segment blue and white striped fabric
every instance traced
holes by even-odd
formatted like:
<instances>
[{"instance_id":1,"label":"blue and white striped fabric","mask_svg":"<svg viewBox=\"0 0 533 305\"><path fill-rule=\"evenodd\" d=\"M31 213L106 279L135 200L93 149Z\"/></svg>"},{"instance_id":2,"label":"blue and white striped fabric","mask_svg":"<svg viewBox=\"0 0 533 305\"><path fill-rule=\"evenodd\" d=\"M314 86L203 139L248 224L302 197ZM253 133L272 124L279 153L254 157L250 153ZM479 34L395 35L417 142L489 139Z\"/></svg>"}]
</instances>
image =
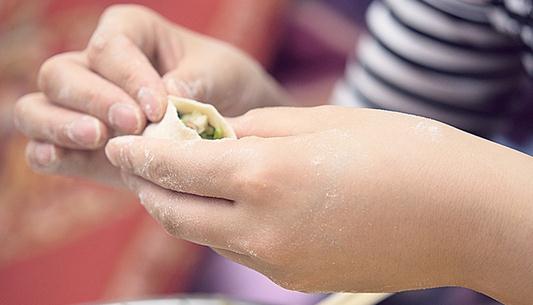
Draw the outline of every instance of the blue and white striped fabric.
<instances>
[{"instance_id":1,"label":"blue and white striped fabric","mask_svg":"<svg viewBox=\"0 0 533 305\"><path fill-rule=\"evenodd\" d=\"M356 56L347 66L345 79L337 85L332 102L340 105L379 108L415 114L433 118L471 132L487 135L497 130L507 120L507 115L516 104L523 101L520 95L521 89L530 83L525 70L533 75L532 45L533 41L533 17L532 0L382 0L373 2L367 13L368 35L360 41Z\"/></svg>"}]
</instances>

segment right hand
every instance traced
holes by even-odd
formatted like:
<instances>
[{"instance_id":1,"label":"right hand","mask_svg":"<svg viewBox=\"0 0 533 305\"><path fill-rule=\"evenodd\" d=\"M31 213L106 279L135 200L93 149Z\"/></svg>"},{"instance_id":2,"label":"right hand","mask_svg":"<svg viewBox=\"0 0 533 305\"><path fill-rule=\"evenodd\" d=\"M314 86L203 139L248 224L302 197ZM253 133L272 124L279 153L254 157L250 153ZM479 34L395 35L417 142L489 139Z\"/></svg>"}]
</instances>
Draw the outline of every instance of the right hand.
<instances>
[{"instance_id":1,"label":"right hand","mask_svg":"<svg viewBox=\"0 0 533 305\"><path fill-rule=\"evenodd\" d=\"M40 92L29 94L19 99L15 111L15 121L19 129L31 139L27 149L27 160L35 171L57 174L80 176L116 185L121 184L118 171L112 167L105 157L102 148L110 137L117 134L140 134L148 122L158 122L164 114L167 94L171 94L213 103L224 115L237 115L257 107L286 103L287 97L259 65L240 51L222 42L194 33L170 23L155 13L143 7L132 5L117 5L109 8L105 11L85 50L56 55L45 62L40 69L38 83Z\"/></svg>"}]
</instances>

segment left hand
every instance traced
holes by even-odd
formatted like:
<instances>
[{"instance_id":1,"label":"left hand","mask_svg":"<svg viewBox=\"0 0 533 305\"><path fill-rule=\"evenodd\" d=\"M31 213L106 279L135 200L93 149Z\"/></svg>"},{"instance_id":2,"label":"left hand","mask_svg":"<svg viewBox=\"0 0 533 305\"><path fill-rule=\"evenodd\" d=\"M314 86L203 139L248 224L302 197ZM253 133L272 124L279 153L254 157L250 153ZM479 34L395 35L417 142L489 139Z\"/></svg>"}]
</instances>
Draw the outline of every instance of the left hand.
<instances>
[{"instance_id":1,"label":"left hand","mask_svg":"<svg viewBox=\"0 0 533 305\"><path fill-rule=\"evenodd\" d=\"M419 117L382 111L327 106L315 108L276 108L255 110L231 121L240 139L213 141L172 141L131 136L112 139L105 149L110 161L125 172L126 184L137 193L147 210L174 236L212 247L222 255L261 272L283 287L303 291L389 291L438 286L468 286L467 278L476 272L485 253L478 245L492 245L500 240L487 224L501 216L501 208L488 202L479 206L478 201L486 196L494 177L503 174L485 166L502 162L478 157L490 150L489 156L507 156L510 151L440 123ZM515 159L530 164L530 160L511 154ZM483 184L480 177L486 177L487 183ZM521 168L516 165L513 175Z\"/></svg>"},{"instance_id":2,"label":"left hand","mask_svg":"<svg viewBox=\"0 0 533 305\"><path fill-rule=\"evenodd\" d=\"M105 10L94 33L84 50L56 55L47 60L40 68L38 79L40 92L32 93L21 97L16 105L14 115L16 126L31 140L26 150L28 163L34 170L47 173L82 177L115 186L122 186L119 172L109 163L104 154L103 147L109 138L116 134L140 134L148 122L158 122L165 112L168 94L211 102L225 115L239 115L252 108L270 105L273 100L277 105L288 104L290 99L283 90L261 67L258 63L241 51L225 43L191 31L170 22L152 10L138 5L113 5Z\"/></svg>"}]
</instances>

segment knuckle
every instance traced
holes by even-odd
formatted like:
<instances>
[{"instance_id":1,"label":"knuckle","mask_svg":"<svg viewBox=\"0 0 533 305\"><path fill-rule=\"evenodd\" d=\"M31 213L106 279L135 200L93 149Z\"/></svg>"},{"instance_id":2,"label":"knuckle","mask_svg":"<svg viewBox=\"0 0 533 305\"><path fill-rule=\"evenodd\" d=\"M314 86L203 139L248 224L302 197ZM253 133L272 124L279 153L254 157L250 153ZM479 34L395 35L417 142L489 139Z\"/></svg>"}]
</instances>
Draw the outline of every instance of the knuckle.
<instances>
[{"instance_id":1,"label":"knuckle","mask_svg":"<svg viewBox=\"0 0 533 305\"><path fill-rule=\"evenodd\" d=\"M89 65L94 66L94 64L98 59L103 51L106 47L108 43L108 39L98 32L95 32L90 39L86 49L86 53L88 62Z\"/></svg>"},{"instance_id":2,"label":"knuckle","mask_svg":"<svg viewBox=\"0 0 533 305\"><path fill-rule=\"evenodd\" d=\"M107 36L95 33L89 43L86 54L89 66L97 71L106 70L112 68L105 66L112 64L117 71L116 73L119 80L124 86L133 87L141 83L143 76L136 72L140 63L138 59L134 59L127 61L120 61L120 66L118 66L117 58L116 57L119 51L121 52L130 53L136 48L129 38L123 34L115 34L112 36Z\"/></svg>"},{"instance_id":3,"label":"knuckle","mask_svg":"<svg viewBox=\"0 0 533 305\"><path fill-rule=\"evenodd\" d=\"M15 126L21 131L24 132L28 114L28 111L36 101L40 95L39 93L33 93L22 96L16 103L13 110L14 122Z\"/></svg>"},{"instance_id":4,"label":"knuckle","mask_svg":"<svg viewBox=\"0 0 533 305\"><path fill-rule=\"evenodd\" d=\"M109 19L115 20L120 19L127 17L139 16L139 14L145 15L149 13L151 10L141 5L131 4L115 4L106 8L103 13L101 18L102 20Z\"/></svg>"},{"instance_id":5,"label":"knuckle","mask_svg":"<svg viewBox=\"0 0 533 305\"><path fill-rule=\"evenodd\" d=\"M119 53L116 51L123 51L128 49L132 47L132 43L130 41L128 37L123 34L114 34L112 35L102 34L101 31L96 31L91 38L86 49L87 61L90 67L98 69L104 65L108 58L114 58ZM126 65L126 62L121 63Z\"/></svg>"},{"instance_id":6,"label":"knuckle","mask_svg":"<svg viewBox=\"0 0 533 305\"><path fill-rule=\"evenodd\" d=\"M98 63L101 58L105 55L106 50L112 47L112 46L117 40L122 38L121 34L112 36L108 35L102 33L102 31L97 30L92 36L89 42L86 50L87 58L89 65L94 66Z\"/></svg>"},{"instance_id":7,"label":"knuckle","mask_svg":"<svg viewBox=\"0 0 533 305\"><path fill-rule=\"evenodd\" d=\"M86 49L86 52L88 59L90 65L94 63L108 46L112 43L117 36L121 36L125 37L125 33L117 34L116 30L120 31L134 23L144 19L151 18L156 15L153 11L141 5L129 4L116 4L107 7L101 15L98 27L91 38ZM107 34L110 32L116 34Z\"/></svg>"},{"instance_id":8,"label":"knuckle","mask_svg":"<svg viewBox=\"0 0 533 305\"><path fill-rule=\"evenodd\" d=\"M280 189L282 186L283 181L280 180L280 164L277 164L269 150L269 148L263 147L258 147L254 152L253 156L247 160L247 157L243 157L242 164L239 169L235 171L234 182L247 196L251 196L251 199L261 200L266 194L270 200L278 199L278 196L281 195Z\"/></svg>"},{"instance_id":9,"label":"knuckle","mask_svg":"<svg viewBox=\"0 0 533 305\"><path fill-rule=\"evenodd\" d=\"M60 68L65 59L65 57L62 53L51 57L44 62L39 69L38 76L37 80L38 86L41 90L47 92L50 88L50 83L54 80L58 78L58 74L62 71Z\"/></svg>"},{"instance_id":10,"label":"knuckle","mask_svg":"<svg viewBox=\"0 0 533 305\"><path fill-rule=\"evenodd\" d=\"M85 96L79 100L83 100L86 102L82 106L83 110L87 113L95 115L101 118L106 118L107 113L108 109L111 105L109 102L109 98L106 98L106 94L100 90L97 90L93 88L88 88Z\"/></svg>"},{"instance_id":11,"label":"knuckle","mask_svg":"<svg viewBox=\"0 0 533 305\"><path fill-rule=\"evenodd\" d=\"M254 148L253 154L249 154L241 158L241 164L234 172L232 179L235 185L248 195L262 195L266 192L273 191L275 187L277 172L277 168L273 166L270 154L268 152L268 148L261 145L254 144L256 138L252 137L248 137L240 141L246 142L246 141L250 142L250 146Z\"/></svg>"},{"instance_id":12,"label":"knuckle","mask_svg":"<svg viewBox=\"0 0 533 305\"><path fill-rule=\"evenodd\" d=\"M244 192L249 195L254 195L261 196L267 192L271 189L271 184L275 175L274 174L272 168L259 164L251 165L246 169L248 170L236 174L235 180L240 189Z\"/></svg>"}]
</instances>

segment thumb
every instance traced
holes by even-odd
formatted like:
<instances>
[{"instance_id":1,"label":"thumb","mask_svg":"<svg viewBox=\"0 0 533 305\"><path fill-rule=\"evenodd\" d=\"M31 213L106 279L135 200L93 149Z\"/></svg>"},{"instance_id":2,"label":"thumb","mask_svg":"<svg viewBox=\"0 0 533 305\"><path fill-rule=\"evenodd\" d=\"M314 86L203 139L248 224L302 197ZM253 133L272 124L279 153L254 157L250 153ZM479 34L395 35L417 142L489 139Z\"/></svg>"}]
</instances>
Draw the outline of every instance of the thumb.
<instances>
[{"instance_id":1,"label":"thumb","mask_svg":"<svg viewBox=\"0 0 533 305\"><path fill-rule=\"evenodd\" d=\"M321 111L317 108L281 107L269 107L267 108L259 108L251 110L241 116L227 119L230 124L234 129L238 138L249 136L268 137L281 137L316 132L322 126L319 122L325 120L319 116Z\"/></svg>"}]
</instances>

